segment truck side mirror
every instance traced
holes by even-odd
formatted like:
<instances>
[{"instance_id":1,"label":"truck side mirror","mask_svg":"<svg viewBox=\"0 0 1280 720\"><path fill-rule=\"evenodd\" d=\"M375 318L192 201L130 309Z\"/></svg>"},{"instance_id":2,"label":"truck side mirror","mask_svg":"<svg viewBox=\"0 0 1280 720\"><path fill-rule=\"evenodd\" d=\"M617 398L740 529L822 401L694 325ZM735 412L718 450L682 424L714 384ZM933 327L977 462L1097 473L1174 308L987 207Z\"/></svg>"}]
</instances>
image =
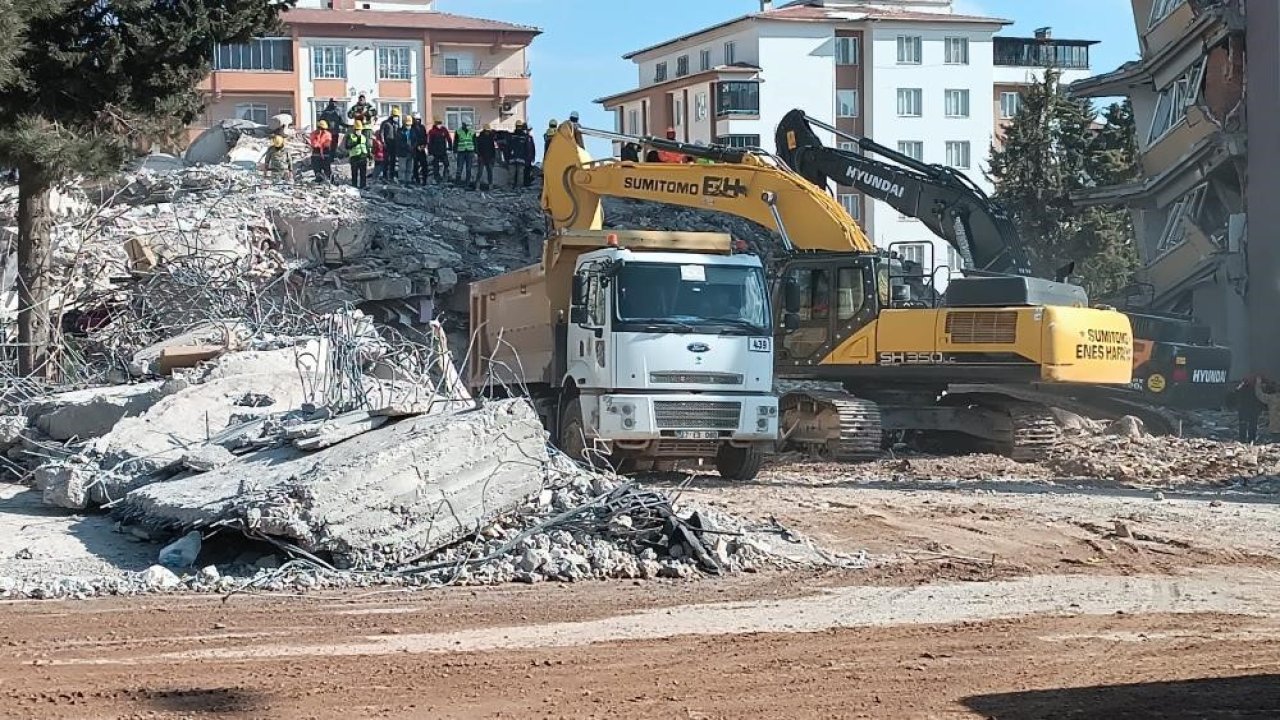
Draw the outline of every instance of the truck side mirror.
<instances>
[{"instance_id":1,"label":"truck side mirror","mask_svg":"<svg viewBox=\"0 0 1280 720\"><path fill-rule=\"evenodd\" d=\"M586 303L587 278L582 275L574 275L572 279L571 296L571 300L570 304L576 309L580 306L584 306Z\"/></svg>"},{"instance_id":2,"label":"truck side mirror","mask_svg":"<svg viewBox=\"0 0 1280 720\"><path fill-rule=\"evenodd\" d=\"M800 320L798 314L794 312L785 312L783 319L783 324L785 331L789 333L797 331L800 327Z\"/></svg>"},{"instance_id":3,"label":"truck side mirror","mask_svg":"<svg viewBox=\"0 0 1280 720\"><path fill-rule=\"evenodd\" d=\"M576 304L570 307L570 322L579 326L586 326L588 319L587 307L584 305Z\"/></svg>"},{"instance_id":4,"label":"truck side mirror","mask_svg":"<svg viewBox=\"0 0 1280 720\"><path fill-rule=\"evenodd\" d=\"M801 305L800 290L798 283L792 278L787 278L783 284L784 311L790 315L798 314Z\"/></svg>"}]
</instances>

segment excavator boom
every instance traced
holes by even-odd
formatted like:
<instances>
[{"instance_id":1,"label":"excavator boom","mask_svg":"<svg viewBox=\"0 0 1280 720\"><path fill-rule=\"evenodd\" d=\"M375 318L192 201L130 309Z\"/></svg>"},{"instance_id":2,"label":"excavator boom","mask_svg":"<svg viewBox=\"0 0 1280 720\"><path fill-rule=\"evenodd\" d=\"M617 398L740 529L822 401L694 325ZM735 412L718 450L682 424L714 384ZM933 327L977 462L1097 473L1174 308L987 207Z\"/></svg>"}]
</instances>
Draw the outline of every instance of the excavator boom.
<instances>
[{"instance_id":1,"label":"excavator boom","mask_svg":"<svg viewBox=\"0 0 1280 720\"><path fill-rule=\"evenodd\" d=\"M544 162L543 207L554 229L603 229L602 197L622 197L727 213L753 221L778 232L794 250L875 253L874 245L835 200L793 173L765 163L761 156L730 148L709 148L649 138L635 138L652 147L671 147L688 156L722 161L714 164L637 163L610 159L594 161L575 141L572 124L562 124L550 143ZM583 134L604 134L584 128Z\"/></svg>"}]
</instances>

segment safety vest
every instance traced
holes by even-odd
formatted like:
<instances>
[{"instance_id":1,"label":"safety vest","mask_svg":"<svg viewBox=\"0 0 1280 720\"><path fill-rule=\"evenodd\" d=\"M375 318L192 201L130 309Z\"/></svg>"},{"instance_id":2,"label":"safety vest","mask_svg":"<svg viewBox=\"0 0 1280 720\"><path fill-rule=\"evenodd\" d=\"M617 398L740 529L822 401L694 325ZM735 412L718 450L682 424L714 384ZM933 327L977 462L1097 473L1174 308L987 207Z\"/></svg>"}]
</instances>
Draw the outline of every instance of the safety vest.
<instances>
[{"instance_id":1,"label":"safety vest","mask_svg":"<svg viewBox=\"0 0 1280 720\"><path fill-rule=\"evenodd\" d=\"M474 131L460 128L455 132L455 150L458 152L474 152L476 148Z\"/></svg>"},{"instance_id":2,"label":"safety vest","mask_svg":"<svg viewBox=\"0 0 1280 720\"><path fill-rule=\"evenodd\" d=\"M353 159L362 158L368 154L369 150L366 137L363 133L354 132L347 135L347 142L348 156Z\"/></svg>"}]
</instances>

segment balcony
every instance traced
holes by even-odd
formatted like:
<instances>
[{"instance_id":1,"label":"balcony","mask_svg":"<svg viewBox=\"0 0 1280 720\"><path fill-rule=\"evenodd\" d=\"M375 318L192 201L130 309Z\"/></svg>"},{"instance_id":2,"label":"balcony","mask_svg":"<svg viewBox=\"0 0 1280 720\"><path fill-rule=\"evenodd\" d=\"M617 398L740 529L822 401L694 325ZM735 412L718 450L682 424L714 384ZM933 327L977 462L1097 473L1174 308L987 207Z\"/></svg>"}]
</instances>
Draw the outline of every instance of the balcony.
<instances>
[{"instance_id":1,"label":"balcony","mask_svg":"<svg viewBox=\"0 0 1280 720\"><path fill-rule=\"evenodd\" d=\"M1192 222L1184 220L1185 237L1183 241L1163 253L1150 262L1144 270L1145 279L1154 286L1157 295L1181 283L1193 275L1220 252L1218 246L1209 238Z\"/></svg>"},{"instance_id":2,"label":"balcony","mask_svg":"<svg viewBox=\"0 0 1280 720\"><path fill-rule=\"evenodd\" d=\"M1141 161L1144 174L1148 177L1156 177L1173 167L1185 156L1197 148L1208 138L1219 131L1218 126L1208 120L1200 106L1187 107L1185 117L1160 137L1143 152Z\"/></svg>"},{"instance_id":3,"label":"balcony","mask_svg":"<svg viewBox=\"0 0 1280 720\"><path fill-rule=\"evenodd\" d=\"M1196 14L1190 2L1183 2L1169 14L1150 27L1142 38L1143 52L1144 57L1157 55L1162 50L1180 38L1197 19Z\"/></svg>"},{"instance_id":4,"label":"balcony","mask_svg":"<svg viewBox=\"0 0 1280 720\"><path fill-rule=\"evenodd\" d=\"M216 95L227 93L236 94L271 93L281 93L292 94L297 91L297 79L294 73L286 71L236 71L215 71L198 85L199 90Z\"/></svg>"},{"instance_id":5,"label":"balcony","mask_svg":"<svg viewBox=\"0 0 1280 720\"><path fill-rule=\"evenodd\" d=\"M432 67L429 91L433 94L454 97L530 97L532 82L527 70L519 73L502 67L466 66L456 66L450 65L446 67Z\"/></svg>"}]
</instances>

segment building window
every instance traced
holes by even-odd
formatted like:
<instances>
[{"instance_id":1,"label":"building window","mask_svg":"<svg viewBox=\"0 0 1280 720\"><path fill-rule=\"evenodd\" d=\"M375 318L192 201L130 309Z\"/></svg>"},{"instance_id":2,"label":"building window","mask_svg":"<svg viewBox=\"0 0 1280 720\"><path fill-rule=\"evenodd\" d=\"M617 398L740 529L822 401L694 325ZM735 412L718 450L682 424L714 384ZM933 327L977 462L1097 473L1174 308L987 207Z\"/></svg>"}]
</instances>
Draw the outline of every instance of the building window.
<instances>
[{"instance_id":1,"label":"building window","mask_svg":"<svg viewBox=\"0 0 1280 720\"><path fill-rule=\"evenodd\" d=\"M836 94L837 116L844 118L855 118L859 116L859 91L855 89L849 90L837 90Z\"/></svg>"},{"instance_id":2,"label":"building window","mask_svg":"<svg viewBox=\"0 0 1280 720\"><path fill-rule=\"evenodd\" d=\"M673 103L673 127L681 127L684 123L684 102L680 99L675 99Z\"/></svg>"},{"instance_id":3,"label":"building window","mask_svg":"<svg viewBox=\"0 0 1280 720\"><path fill-rule=\"evenodd\" d=\"M407 80L411 78L411 49L407 47L377 47L377 80Z\"/></svg>"},{"instance_id":4,"label":"building window","mask_svg":"<svg viewBox=\"0 0 1280 720\"><path fill-rule=\"evenodd\" d=\"M1011 119L1016 117L1020 109L1021 103L1021 95L1017 92L1002 92L1000 95L1000 117L1003 119Z\"/></svg>"},{"instance_id":5,"label":"building window","mask_svg":"<svg viewBox=\"0 0 1280 720\"><path fill-rule=\"evenodd\" d=\"M725 65L732 65L736 63L736 43L732 41L724 43L723 48Z\"/></svg>"},{"instance_id":6,"label":"building window","mask_svg":"<svg viewBox=\"0 0 1280 720\"><path fill-rule=\"evenodd\" d=\"M1201 86L1206 60L1202 59L1160 92L1148 138L1148 144L1153 144L1178 125L1185 119L1187 108L1195 104L1201 93Z\"/></svg>"},{"instance_id":7,"label":"building window","mask_svg":"<svg viewBox=\"0 0 1280 720\"><path fill-rule=\"evenodd\" d=\"M266 125L268 121L268 106L264 103L240 103L235 106L235 115L237 119L248 120L261 125Z\"/></svg>"},{"instance_id":8,"label":"building window","mask_svg":"<svg viewBox=\"0 0 1280 720\"><path fill-rule=\"evenodd\" d=\"M666 81L668 76L667 69L667 64L665 61L657 63L655 67L654 80L655 83L660 83Z\"/></svg>"},{"instance_id":9,"label":"building window","mask_svg":"<svg viewBox=\"0 0 1280 720\"><path fill-rule=\"evenodd\" d=\"M948 246L946 250L947 252L947 267L953 269L959 270L965 267L963 259L959 252L954 247Z\"/></svg>"},{"instance_id":10,"label":"building window","mask_svg":"<svg viewBox=\"0 0 1280 720\"><path fill-rule=\"evenodd\" d=\"M759 87L759 81L722 81L717 84L717 116L744 116L759 115L760 110Z\"/></svg>"},{"instance_id":11,"label":"building window","mask_svg":"<svg viewBox=\"0 0 1280 720\"><path fill-rule=\"evenodd\" d=\"M918 88L901 88L897 90L897 114L901 117L920 117L922 114L922 90Z\"/></svg>"},{"instance_id":12,"label":"building window","mask_svg":"<svg viewBox=\"0 0 1280 720\"><path fill-rule=\"evenodd\" d=\"M676 77L682 77L689 74L689 55L684 55L677 58L676 69Z\"/></svg>"},{"instance_id":13,"label":"building window","mask_svg":"<svg viewBox=\"0 0 1280 720\"><path fill-rule=\"evenodd\" d=\"M615 118L615 132L620 133L626 133L627 129L625 125L625 114L624 109L620 108L614 112Z\"/></svg>"},{"instance_id":14,"label":"building window","mask_svg":"<svg viewBox=\"0 0 1280 720\"><path fill-rule=\"evenodd\" d=\"M893 248L904 262L914 262L923 267L925 264L925 259L930 253L927 252L931 244L927 243L904 243L900 244L895 244Z\"/></svg>"},{"instance_id":15,"label":"building window","mask_svg":"<svg viewBox=\"0 0 1280 720\"><path fill-rule=\"evenodd\" d=\"M946 164L951 167L959 169L968 169L971 167L970 162L970 141L946 141Z\"/></svg>"},{"instance_id":16,"label":"building window","mask_svg":"<svg viewBox=\"0 0 1280 720\"><path fill-rule=\"evenodd\" d=\"M897 36L897 64L921 64L922 60L922 40L920 36Z\"/></svg>"},{"instance_id":17,"label":"building window","mask_svg":"<svg viewBox=\"0 0 1280 720\"><path fill-rule=\"evenodd\" d=\"M450 106L445 108L444 118L446 127L450 130L456 130L464 122L472 127L476 127L476 115L474 107L456 106Z\"/></svg>"},{"instance_id":18,"label":"building window","mask_svg":"<svg viewBox=\"0 0 1280 720\"><path fill-rule=\"evenodd\" d=\"M1201 184L1194 188L1175 203L1170 209L1166 223L1156 249L1158 254L1162 254L1175 248L1186 240L1186 223L1193 223L1198 217L1206 194L1207 184Z\"/></svg>"},{"instance_id":19,"label":"building window","mask_svg":"<svg viewBox=\"0 0 1280 720\"><path fill-rule=\"evenodd\" d=\"M328 105L328 98L323 99L312 99L313 119L313 124L318 122L324 110ZM349 102L344 99L336 99L335 103L341 116L345 120Z\"/></svg>"},{"instance_id":20,"label":"building window","mask_svg":"<svg viewBox=\"0 0 1280 720\"><path fill-rule=\"evenodd\" d=\"M839 65L855 65L859 64L859 51L858 38L852 37L837 37L835 40L835 62Z\"/></svg>"},{"instance_id":21,"label":"building window","mask_svg":"<svg viewBox=\"0 0 1280 720\"><path fill-rule=\"evenodd\" d=\"M1033 67L1056 67L1064 69L1089 69L1089 45L1080 41L1060 41L1023 38L995 37L993 41L993 63L998 66Z\"/></svg>"},{"instance_id":22,"label":"building window","mask_svg":"<svg viewBox=\"0 0 1280 720\"><path fill-rule=\"evenodd\" d=\"M1153 27L1167 17L1186 0L1155 0L1153 3L1148 28Z\"/></svg>"},{"instance_id":23,"label":"building window","mask_svg":"<svg viewBox=\"0 0 1280 720\"><path fill-rule=\"evenodd\" d=\"M699 54L699 65L700 71L707 71L711 69L711 50L701 50Z\"/></svg>"},{"instance_id":24,"label":"building window","mask_svg":"<svg viewBox=\"0 0 1280 720\"><path fill-rule=\"evenodd\" d=\"M443 56L444 76L465 76L463 77L476 76L482 74L481 70L470 54L447 54Z\"/></svg>"},{"instance_id":25,"label":"building window","mask_svg":"<svg viewBox=\"0 0 1280 720\"><path fill-rule=\"evenodd\" d=\"M628 124L627 133L633 135L637 135L641 134L640 121L640 114L638 109L633 109L628 111Z\"/></svg>"},{"instance_id":26,"label":"building window","mask_svg":"<svg viewBox=\"0 0 1280 720\"><path fill-rule=\"evenodd\" d=\"M386 118L390 117L393 109L398 109L403 117L411 116L413 112L413 104L409 102L382 101L378 103L379 117Z\"/></svg>"},{"instance_id":27,"label":"building window","mask_svg":"<svg viewBox=\"0 0 1280 720\"><path fill-rule=\"evenodd\" d=\"M924 142L920 141L899 141L897 145L898 152L911 158L917 161L923 161Z\"/></svg>"},{"instance_id":28,"label":"building window","mask_svg":"<svg viewBox=\"0 0 1280 720\"><path fill-rule=\"evenodd\" d=\"M947 89L945 92L945 115L949 118L968 118L970 115L970 108L969 104L970 96L970 91L966 89Z\"/></svg>"},{"instance_id":29,"label":"building window","mask_svg":"<svg viewBox=\"0 0 1280 720\"><path fill-rule=\"evenodd\" d=\"M862 221L862 199L860 194L855 193L839 194L839 199L840 203L847 213L856 221Z\"/></svg>"},{"instance_id":30,"label":"building window","mask_svg":"<svg viewBox=\"0 0 1280 720\"><path fill-rule=\"evenodd\" d=\"M236 70L292 72L294 68L293 45L291 39L279 38L255 39L243 44L218 45L214 51L213 68L220 71Z\"/></svg>"},{"instance_id":31,"label":"building window","mask_svg":"<svg viewBox=\"0 0 1280 720\"><path fill-rule=\"evenodd\" d=\"M858 143L849 141L838 141L838 148L840 151L859 155L863 154L861 147Z\"/></svg>"},{"instance_id":32,"label":"building window","mask_svg":"<svg viewBox=\"0 0 1280 720\"><path fill-rule=\"evenodd\" d=\"M346 47L341 45L334 46L312 46L312 75L314 79L346 79L346 65L345 61Z\"/></svg>"},{"instance_id":33,"label":"building window","mask_svg":"<svg viewBox=\"0 0 1280 720\"><path fill-rule=\"evenodd\" d=\"M708 117L709 111L708 92L699 92L695 94L695 104L694 117L696 121L703 121Z\"/></svg>"},{"instance_id":34,"label":"building window","mask_svg":"<svg viewBox=\"0 0 1280 720\"><path fill-rule=\"evenodd\" d=\"M756 148L761 147L761 137L757 134L734 134L718 136L718 144L735 148Z\"/></svg>"},{"instance_id":35,"label":"building window","mask_svg":"<svg viewBox=\"0 0 1280 720\"><path fill-rule=\"evenodd\" d=\"M945 52L944 61L947 64L958 65L969 65L969 43L968 38L960 37L947 37L944 41Z\"/></svg>"}]
</instances>

